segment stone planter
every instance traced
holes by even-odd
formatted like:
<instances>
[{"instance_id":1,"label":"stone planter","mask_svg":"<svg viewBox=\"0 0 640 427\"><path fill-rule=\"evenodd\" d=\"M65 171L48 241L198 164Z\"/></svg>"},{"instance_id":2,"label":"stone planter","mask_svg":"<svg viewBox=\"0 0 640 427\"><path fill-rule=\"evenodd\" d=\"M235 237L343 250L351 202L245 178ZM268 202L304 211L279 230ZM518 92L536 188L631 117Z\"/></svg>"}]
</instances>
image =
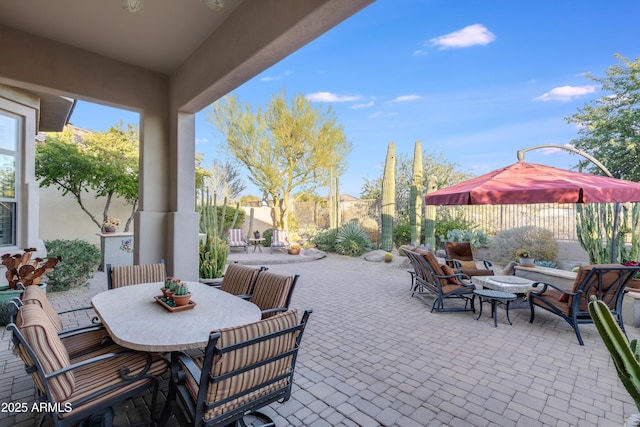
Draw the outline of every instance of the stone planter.
<instances>
[{"instance_id":1,"label":"stone planter","mask_svg":"<svg viewBox=\"0 0 640 427\"><path fill-rule=\"evenodd\" d=\"M531 257L529 258L519 257L519 263L521 266L530 267L534 267L535 265L534 260L535 262L535 259Z\"/></svg>"},{"instance_id":2,"label":"stone planter","mask_svg":"<svg viewBox=\"0 0 640 427\"><path fill-rule=\"evenodd\" d=\"M11 289L6 285L4 286L0 286L0 326L5 326L10 323L12 310L13 310L11 302L16 297L20 298L23 291L20 289ZM46 284L42 282L39 286L46 294Z\"/></svg>"},{"instance_id":3,"label":"stone planter","mask_svg":"<svg viewBox=\"0 0 640 427\"><path fill-rule=\"evenodd\" d=\"M199 278L199 282L210 286L220 286L222 282L223 278L213 278L209 279L205 278Z\"/></svg>"},{"instance_id":4,"label":"stone planter","mask_svg":"<svg viewBox=\"0 0 640 427\"><path fill-rule=\"evenodd\" d=\"M640 292L640 279L635 278L630 280L626 287L626 289L629 289L636 292Z\"/></svg>"},{"instance_id":5,"label":"stone planter","mask_svg":"<svg viewBox=\"0 0 640 427\"><path fill-rule=\"evenodd\" d=\"M289 248L288 251L289 254L292 255L299 255L301 250L301 248Z\"/></svg>"}]
</instances>

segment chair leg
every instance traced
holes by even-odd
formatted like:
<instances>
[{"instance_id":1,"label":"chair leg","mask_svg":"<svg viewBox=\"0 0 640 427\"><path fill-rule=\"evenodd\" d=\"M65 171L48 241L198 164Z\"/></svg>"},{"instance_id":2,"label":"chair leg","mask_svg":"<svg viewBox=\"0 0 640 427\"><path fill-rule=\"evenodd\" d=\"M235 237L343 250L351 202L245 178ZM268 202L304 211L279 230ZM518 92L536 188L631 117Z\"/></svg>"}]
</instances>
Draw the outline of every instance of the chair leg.
<instances>
[{"instance_id":1,"label":"chair leg","mask_svg":"<svg viewBox=\"0 0 640 427\"><path fill-rule=\"evenodd\" d=\"M529 297L530 313L530 318L529 323L533 323L534 319L534 306L532 302L531 301L531 296Z\"/></svg>"},{"instance_id":2,"label":"chair leg","mask_svg":"<svg viewBox=\"0 0 640 427\"><path fill-rule=\"evenodd\" d=\"M577 322L576 324L575 322L573 326L575 331L575 332L580 345L584 346L584 342L583 342L578 326Z\"/></svg>"}]
</instances>

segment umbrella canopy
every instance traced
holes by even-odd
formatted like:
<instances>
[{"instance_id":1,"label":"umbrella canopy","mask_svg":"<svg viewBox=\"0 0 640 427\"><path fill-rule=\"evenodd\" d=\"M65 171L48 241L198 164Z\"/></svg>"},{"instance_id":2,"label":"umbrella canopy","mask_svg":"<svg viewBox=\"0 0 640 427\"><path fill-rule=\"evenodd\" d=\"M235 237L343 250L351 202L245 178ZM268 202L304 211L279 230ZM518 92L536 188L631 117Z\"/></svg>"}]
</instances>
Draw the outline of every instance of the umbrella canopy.
<instances>
[{"instance_id":1,"label":"umbrella canopy","mask_svg":"<svg viewBox=\"0 0 640 427\"><path fill-rule=\"evenodd\" d=\"M640 202L640 183L602 176L560 169L549 166L520 161L516 163L425 195L425 205L458 205L568 203L636 202Z\"/></svg>"}]
</instances>

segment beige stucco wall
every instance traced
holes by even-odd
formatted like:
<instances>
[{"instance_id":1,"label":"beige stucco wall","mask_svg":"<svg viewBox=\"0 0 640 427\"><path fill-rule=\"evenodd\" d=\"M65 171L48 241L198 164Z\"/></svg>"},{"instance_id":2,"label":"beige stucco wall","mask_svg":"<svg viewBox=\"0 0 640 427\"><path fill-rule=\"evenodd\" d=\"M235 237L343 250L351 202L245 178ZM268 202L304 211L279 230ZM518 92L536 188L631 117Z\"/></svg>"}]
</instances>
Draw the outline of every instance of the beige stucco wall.
<instances>
[{"instance_id":1,"label":"beige stucco wall","mask_svg":"<svg viewBox=\"0 0 640 427\"><path fill-rule=\"evenodd\" d=\"M81 209L73 196L69 195L64 196L56 189L52 187L40 188L40 204L39 208L40 216L39 236L43 240L63 239L68 240L78 239L85 240L99 247L100 239L97 234L100 230ZM108 216L121 219L121 225L116 229L123 232L125 223L131 212L131 206L125 204L123 200L117 199L112 201ZM96 199L94 193L86 193L83 199L88 210L94 214L99 221L102 217L104 206L105 198ZM134 231L132 226L129 231Z\"/></svg>"}]
</instances>

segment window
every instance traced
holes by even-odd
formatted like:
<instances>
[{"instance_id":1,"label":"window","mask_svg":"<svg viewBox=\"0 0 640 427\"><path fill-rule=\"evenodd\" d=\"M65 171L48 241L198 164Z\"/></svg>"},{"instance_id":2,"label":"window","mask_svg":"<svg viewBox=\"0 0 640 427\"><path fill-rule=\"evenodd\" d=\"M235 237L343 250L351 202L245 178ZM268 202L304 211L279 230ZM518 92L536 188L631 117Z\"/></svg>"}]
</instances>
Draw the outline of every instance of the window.
<instances>
[{"instance_id":1,"label":"window","mask_svg":"<svg viewBox=\"0 0 640 427\"><path fill-rule=\"evenodd\" d=\"M17 165L19 133L20 118L9 114L0 110L0 246L12 246L16 245L16 220L17 204L16 183Z\"/></svg>"}]
</instances>

